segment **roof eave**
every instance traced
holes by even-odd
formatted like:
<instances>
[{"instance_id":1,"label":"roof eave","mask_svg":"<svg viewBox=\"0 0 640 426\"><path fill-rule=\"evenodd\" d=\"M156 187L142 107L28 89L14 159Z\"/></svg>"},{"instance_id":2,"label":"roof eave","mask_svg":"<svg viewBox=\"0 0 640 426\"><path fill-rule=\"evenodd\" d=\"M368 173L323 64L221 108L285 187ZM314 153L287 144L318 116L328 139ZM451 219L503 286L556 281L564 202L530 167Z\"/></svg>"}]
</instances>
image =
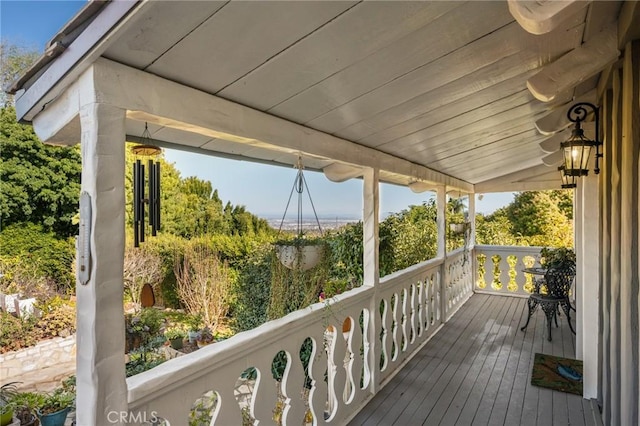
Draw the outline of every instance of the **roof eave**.
<instances>
[{"instance_id":1,"label":"roof eave","mask_svg":"<svg viewBox=\"0 0 640 426\"><path fill-rule=\"evenodd\" d=\"M92 0L67 23L51 40L45 53L17 80L6 90L10 93L17 94L16 103L17 120L31 122L34 116L61 93L108 48L110 41L114 39L121 30L135 22L135 13L144 4L150 2Z\"/></svg>"}]
</instances>

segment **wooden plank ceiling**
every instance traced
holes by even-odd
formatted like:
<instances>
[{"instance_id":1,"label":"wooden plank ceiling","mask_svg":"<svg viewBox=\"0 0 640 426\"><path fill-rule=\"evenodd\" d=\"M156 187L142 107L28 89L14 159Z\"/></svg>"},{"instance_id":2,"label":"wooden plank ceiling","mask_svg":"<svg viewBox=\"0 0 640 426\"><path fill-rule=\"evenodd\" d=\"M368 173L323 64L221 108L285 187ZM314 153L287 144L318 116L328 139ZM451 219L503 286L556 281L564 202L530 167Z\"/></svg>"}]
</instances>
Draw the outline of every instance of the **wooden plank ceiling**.
<instances>
[{"instance_id":1,"label":"wooden plank ceiling","mask_svg":"<svg viewBox=\"0 0 640 426\"><path fill-rule=\"evenodd\" d=\"M181 2L161 1L146 9L139 25L128 30L105 51L104 57L300 124L388 153L475 184L542 165L542 158L548 155L538 144L548 138L536 129L535 122L558 106L595 88L598 82L597 74L546 104L532 97L526 81L552 62L575 49L617 19L619 2L595 3L573 12L550 32L539 35L530 34L513 18L506 1L365 2L250 2ZM282 155L267 149L203 137L182 137L171 129L152 128L154 138L220 152L260 159L287 161ZM142 132L140 125L131 124L130 133ZM331 163L318 160L315 166L321 168Z\"/></svg>"}]
</instances>

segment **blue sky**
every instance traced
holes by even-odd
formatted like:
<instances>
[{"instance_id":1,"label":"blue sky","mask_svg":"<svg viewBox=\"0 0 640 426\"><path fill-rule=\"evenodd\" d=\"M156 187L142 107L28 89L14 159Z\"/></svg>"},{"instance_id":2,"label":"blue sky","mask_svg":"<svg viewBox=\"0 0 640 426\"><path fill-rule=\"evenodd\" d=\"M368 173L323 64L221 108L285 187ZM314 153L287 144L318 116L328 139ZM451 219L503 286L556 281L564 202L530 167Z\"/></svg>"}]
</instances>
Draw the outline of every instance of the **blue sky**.
<instances>
[{"instance_id":1,"label":"blue sky","mask_svg":"<svg viewBox=\"0 0 640 426\"><path fill-rule=\"evenodd\" d=\"M278 167L228 160L166 149L165 157L168 161L173 162L183 177L194 176L211 181L223 200L246 206L249 211L265 216L281 216L284 211L296 173L293 168ZM42 51L47 43L55 34L86 2L82 1L22 1L0 0L0 36L9 42ZM316 210L320 216L347 216L360 217L362 210L362 181L357 179L339 184L331 183L321 173L307 172L306 178ZM381 191L381 213L397 212L411 205L419 204L431 197L430 193L414 194L407 188L382 184ZM475 204L478 212L488 213L508 203L514 198L512 193L487 194ZM304 215L313 214L305 198Z\"/></svg>"}]
</instances>

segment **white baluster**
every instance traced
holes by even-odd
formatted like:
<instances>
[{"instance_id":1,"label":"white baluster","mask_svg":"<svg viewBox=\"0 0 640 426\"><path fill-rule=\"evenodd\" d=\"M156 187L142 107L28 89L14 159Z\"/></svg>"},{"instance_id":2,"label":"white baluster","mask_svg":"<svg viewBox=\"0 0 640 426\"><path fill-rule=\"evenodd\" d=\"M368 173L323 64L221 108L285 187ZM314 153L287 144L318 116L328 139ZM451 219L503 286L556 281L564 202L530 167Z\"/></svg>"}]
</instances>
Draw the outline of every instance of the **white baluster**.
<instances>
[{"instance_id":1,"label":"white baluster","mask_svg":"<svg viewBox=\"0 0 640 426\"><path fill-rule=\"evenodd\" d=\"M347 380L346 372L344 367L347 354L347 346L342 333L342 325L340 323L336 337L336 342L334 350L335 353L334 358L336 366L336 371L334 379L337 401L337 411L336 415L341 418L344 412L344 391L346 386Z\"/></svg>"},{"instance_id":2,"label":"white baluster","mask_svg":"<svg viewBox=\"0 0 640 426\"><path fill-rule=\"evenodd\" d=\"M324 378L325 370L327 370L328 360L325 348L324 335L319 341L317 337L314 340L314 348L310 362L309 369L312 382L312 388L309 395L309 406L313 416L316 420L317 424L324 424L324 416L328 395L328 388Z\"/></svg>"},{"instance_id":3,"label":"white baluster","mask_svg":"<svg viewBox=\"0 0 640 426\"><path fill-rule=\"evenodd\" d=\"M409 309L409 287L402 288L401 307L401 336L400 341L401 347L401 351L405 352L408 346L409 342L409 318L410 314Z\"/></svg>"},{"instance_id":4,"label":"white baluster","mask_svg":"<svg viewBox=\"0 0 640 426\"><path fill-rule=\"evenodd\" d=\"M409 320L410 334L410 339L409 343L414 343L418 335L418 328L416 324L417 310L416 301L417 303L417 284L412 283L410 287L409 305L410 315Z\"/></svg>"},{"instance_id":5,"label":"white baluster","mask_svg":"<svg viewBox=\"0 0 640 426\"><path fill-rule=\"evenodd\" d=\"M391 315L392 317L392 308L389 301L383 299L383 306L381 323L382 331L381 339L382 359L382 365L380 369L381 372L387 369L391 358L392 336L391 328L392 324ZM376 311L374 315L378 314ZM379 360L375 360L377 363Z\"/></svg>"},{"instance_id":6,"label":"white baluster","mask_svg":"<svg viewBox=\"0 0 640 426\"><path fill-rule=\"evenodd\" d=\"M276 391L278 384L273 378L271 370L271 362L264 361L256 364L257 376L253 397L253 409L255 417L261 424L271 424L273 416L273 411L276 406L277 400L277 393Z\"/></svg>"}]
</instances>

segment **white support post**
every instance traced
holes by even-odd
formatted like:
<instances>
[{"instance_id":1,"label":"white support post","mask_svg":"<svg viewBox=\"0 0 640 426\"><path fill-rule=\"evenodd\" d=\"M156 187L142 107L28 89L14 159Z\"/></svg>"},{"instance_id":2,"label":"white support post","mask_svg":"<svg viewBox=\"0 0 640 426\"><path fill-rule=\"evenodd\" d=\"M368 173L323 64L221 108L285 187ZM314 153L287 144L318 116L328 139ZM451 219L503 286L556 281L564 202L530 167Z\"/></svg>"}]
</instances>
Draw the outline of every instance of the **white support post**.
<instances>
[{"instance_id":1,"label":"white support post","mask_svg":"<svg viewBox=\"0 0 640 426\"><path fill-rule=\"evenodd\" d=\"M444 258L446 253L446 188L443 184L436 188L437 226L437 249L436 258Z\"/></svg>"},{"instance_id":2,"label":"white support post","mask_svg":"<svg viewBox=\"0 0 640 426\"><path fill-rule=\"evenodd\" d=\"M471 226L468 244L470 249L468 254L471 268L471 281L472 279L471 287L472 291L474 290L477 282L477 262L475 253L476 235L476 193L469 193L469 203L468 210L470 225Z\"/></svg>"},{"instance_id":3,"label":"white support post","mask_svg":"<svg viewBox=\"0 0 640 426\"><path fill-rule=\"evenodd\" d=\"M583 394L585 398L597 398L599 327L598 316L593 313L599 311L599 269L600 247L598 228L600 222L598 203L599 198L598 189L598 175L591 174L580 180L575 193L576 204L575 213L577 266L576 281L576 357L584 361L584 385Z\"/></svg>"},{"instance_id":4,"label":"white support post","mask_svg":"<svg viewBox=\"0 0 640 426\"><path fill-rule=\"evenodd\" d=\"M469 201L468 212L470 224L471 228L469 238L469 246L471 247L475 246L476 234L476 224L475 219L476 221L475 197L476 197L475 193L470 193L468 196Z\"/></svg>"},{"instance_id":5,"label":"white support post","mask_svg":"<svg viewBox=\"0 0 640 426\"><path fill-rule=\"evenodd\" d=\"M364 274L363 281L365 286L376 286L379 282L379 179L379 170L370 168L364 171L363 202L363 264Z\"/></svg>"},{"instance_id":6,"label":"white support post","mask_svg":"<svg viewBox=\"0 0 640 426\"><path fill-rule=\"evenodd\" d=\"M437 252L436 257L440 259L446 259L446 186L442 185L436 188L437 228ZM440 317L441 323L446 322L447 312L446 313L447 300L447 296L446 292L448 279L445 260L440 267Z\"/></svg>"},{"instance_id":7,"label":"white support post","mask_svg":"<svg viewBox=\"0 0 640 426\"><path fill-rule=\"evenodd\" d=\"M363 279L364 286L370 286L377 289L379 281L379 170L371 168L364 170L363 201ZM376 291L370 301L369 310L368 357L366 361L369 365L371 374L369 385L369 391L374 395L378 392L380 385L380 375L377 366L380 358L381 348L379 340L379 335L381 328L381 320L378 312L380 303Z\"/></svg>"},{"instance_id":8,"label":"white support post","mask_svg":"<svg viewBox=\"0 0 640 426\"><path fill-rule=\"evenodd\" d=\"M124 229L125 215L124 173L125 161L125 111L108 105L89 103L80 109L82 166L82 190L91 196L91 233L89 239L91 262L89 281L85 284L77 283L76 291L77 297L77 425L107 425L120 424L121 414L128 410L124 360L125 330L123 304L123 266L125 235Z\"/></svg>"}]
</instances>

